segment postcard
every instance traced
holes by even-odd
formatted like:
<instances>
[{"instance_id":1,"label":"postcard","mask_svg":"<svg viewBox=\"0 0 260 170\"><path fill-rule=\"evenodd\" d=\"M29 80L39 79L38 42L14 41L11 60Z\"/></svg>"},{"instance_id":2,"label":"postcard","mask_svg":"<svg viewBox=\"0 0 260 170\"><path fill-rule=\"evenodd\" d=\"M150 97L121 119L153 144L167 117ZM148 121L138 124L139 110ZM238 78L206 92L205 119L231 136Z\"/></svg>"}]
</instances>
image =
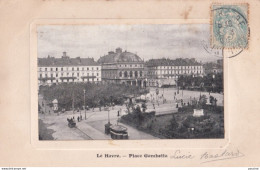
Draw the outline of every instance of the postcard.
<instances>
[{"instance_id":1,"label":"postcard","mask_svg":"<svg viewBox=\"0 0 260 170\"><path fill-rule=\"evenodd\" d=\"M257 8L259 1L238 2L182 1L50 1L37 2L29 1L22 6L23 12L16 12L7 21L8 10L14 9L20 2L6 2L1 4L4 9L3 21L8 22L3 27L3 39L7 42L2 45L4 57L0 58L4 69L8 70L2 85L1 109L3 122L0 134L3 143L1 147L0 161L3 166L160 166L241 166L253 167L259 166L259 135L258 118L259 80L257 67L259 63L258 54L259 35L257 31L259 24L256 19L260 14Z\"/></svg>"}]
</instances>

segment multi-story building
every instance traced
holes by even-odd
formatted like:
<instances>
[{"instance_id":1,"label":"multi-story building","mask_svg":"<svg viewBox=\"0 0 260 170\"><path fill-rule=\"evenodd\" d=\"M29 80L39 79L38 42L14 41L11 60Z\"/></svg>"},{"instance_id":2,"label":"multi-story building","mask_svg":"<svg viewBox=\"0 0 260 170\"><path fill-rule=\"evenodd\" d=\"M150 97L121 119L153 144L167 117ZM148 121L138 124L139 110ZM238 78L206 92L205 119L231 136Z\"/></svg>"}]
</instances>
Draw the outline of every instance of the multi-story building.
<instances>
[{"instance_id":1,"label":"multi-story building","mask_svg":"<svg viewBox=\"0 0 260 170\"><path fill-rule=\"evenodd\" d=\"M205 70L205 74L210 74L223 73L223 59L219 59L221 60L217 60L216 62L208 62L203 65Z\"/></svg>"},{"instance_id":2,"label":"multi-story building","mask_svg":"<svg viewBox=\"0 0 260 170\"><path fill-rule=\"evenodd\" d=\"M144 61L137 55L133 53L125 51L123 52L121 48L117 48L115 52L113 51L108 52L108 53L109 54L102 57L97 61L102 65L102 80L106 82L110 82L126 84L140 86L144 87L146 84L147 79L146 78L146 72L144 68Z\"/></svg>"},{"instance_id":3,"label":"multi-story building","mask_svg":"<svg viewBox=\"0 0 260 170\"><path fill-rule=\"evenodd\" d=\"M81 58L79 57L75 58L71 58L65 54L67 53L63 51L63 55L61 58L57 58L48 56L47 58L38 58L38 85L50 85L56 83L56 84L64 82L100 82L101 80L101 65L96 62L95 62L93 58Z\"/></svg>"},{"instance_id":4,"label":"multi-story building","mask_svg":"<svg viewBox=\"0 0 260 170\"><path fill-rule=\"evenodd\" d=\"M193 59L178 59L174 60L166 59L151 59L153 60L149 60L146 64L147 69L148 67L147 79L148 77L148 86L155 86L160 87L163 85L176 85L176 81L177 81L179 76L184 75L192 75L195 77L204 75L204 70L202 64L195 61L197 60Z\"/></svg>"}]
</instances>

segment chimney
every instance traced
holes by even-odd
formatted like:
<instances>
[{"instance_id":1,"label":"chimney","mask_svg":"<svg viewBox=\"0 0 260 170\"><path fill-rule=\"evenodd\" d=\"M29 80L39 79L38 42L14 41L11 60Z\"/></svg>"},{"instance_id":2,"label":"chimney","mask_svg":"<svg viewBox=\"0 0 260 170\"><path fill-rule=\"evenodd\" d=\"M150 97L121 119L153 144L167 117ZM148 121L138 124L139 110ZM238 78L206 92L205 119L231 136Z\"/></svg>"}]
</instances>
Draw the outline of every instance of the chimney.
<instances>
[{"instance_id":1,"label":"chimney","mask_svg":"<svg viewBox=\"0 0 260 170\"><path fill-rule=\"evenodd\" d=\"M108 54L111 55L109 54L114 54L114 52L113 51L109 51Z\"/></svg>"},{"instance_id":2,"label":"chimney","mask_svg":"<svg viewBox=\"0 0 260 170\"><path fill-rule=\"evenodd\" d=\"M63 52L63 58L66 58L66 52Z\"/></svg>"},{"instance_id":3,"label":"chimney","mask_svg":"<svg viewBox=\"0 0 260 170\"><path fill-rule=\"evenodd\" d=\"M116 53L122 53L122 49L121 48L117 48L116 51Z\"/></svg>"}]
</instances>

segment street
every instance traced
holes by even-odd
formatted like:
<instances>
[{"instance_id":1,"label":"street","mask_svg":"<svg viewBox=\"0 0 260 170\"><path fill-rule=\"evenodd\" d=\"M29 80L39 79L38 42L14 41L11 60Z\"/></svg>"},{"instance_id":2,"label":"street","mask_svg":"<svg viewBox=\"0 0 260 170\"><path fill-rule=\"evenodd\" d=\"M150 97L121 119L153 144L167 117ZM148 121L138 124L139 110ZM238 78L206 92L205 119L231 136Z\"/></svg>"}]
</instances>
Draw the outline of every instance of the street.
<instances>
[{"instance_id":1,"label":"street","mask_svg":"<svg viewBox=\"0 0 260 170\"><path fill-rule=\"evenodd\" d=\"M93 110L86 110L86 121L85 118L85 114L84 110L76 111L67 111L61 114L55 113L52 110L46 103L43 99L41 95L39 95L39 105L43 108L44 114L39 113L39 117L43 122L48 129L52 129L54 132L52 135L55 140L87 140L96 139L98 140L111 139L110 135L105 134L105 124L108 123L108 118L111 124L117 124L118 116L118 111L121 110L120 115L127 114L126 107L125 105L112 107L109 108L110 111L105 111L103 107L100 112L98 107ZM176 103L177 105L178 100L183 99L183 102L188 102L195 97L197 99L199 98L200 94L203 95L209 96L210 93L204 92L181 90L180 89L179 94L176 94L176 98L174 101L174 95L177 90L174 88L168 88L162 89L160 87L158 97L156 94L156 88L151 88L149 94L145 95L145 98L148 100L147 105L147 112L156 111L156 115L170 114L176 112L177 112ZM156 139L156 137L136 129L132 127L125 124L119 123L127 128L129 136L129 139ZM218 101L218 105L223 106L223 94L211 93ZM68 127L67 118L73 118L73 116L76 123L76 128L72 128ZM79 123L77 119L82 114L82 119Z\"/></svg>"}]
</instances>

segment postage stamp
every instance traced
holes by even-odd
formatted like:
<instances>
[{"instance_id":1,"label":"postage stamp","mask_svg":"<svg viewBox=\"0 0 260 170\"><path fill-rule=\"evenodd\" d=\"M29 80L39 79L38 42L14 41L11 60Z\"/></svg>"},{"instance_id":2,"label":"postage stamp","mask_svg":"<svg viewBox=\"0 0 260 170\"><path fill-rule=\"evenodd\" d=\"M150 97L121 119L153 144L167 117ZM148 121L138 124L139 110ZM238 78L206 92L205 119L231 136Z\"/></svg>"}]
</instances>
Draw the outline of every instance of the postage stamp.
<instances>
[{"instance_id":1,"label":"postage stamp","mask_svg":"<svg viewBox=\"0 0 260 170\"><path fill-rule=\"evenodd\" d=\"M248 25L248 4L232 5L224 5L214 4L212 5L211 14L211 44L212 48L220 48L233 49L235 48L244 49L248 47L249 28Z\"/></svg>"}]
</instances>

